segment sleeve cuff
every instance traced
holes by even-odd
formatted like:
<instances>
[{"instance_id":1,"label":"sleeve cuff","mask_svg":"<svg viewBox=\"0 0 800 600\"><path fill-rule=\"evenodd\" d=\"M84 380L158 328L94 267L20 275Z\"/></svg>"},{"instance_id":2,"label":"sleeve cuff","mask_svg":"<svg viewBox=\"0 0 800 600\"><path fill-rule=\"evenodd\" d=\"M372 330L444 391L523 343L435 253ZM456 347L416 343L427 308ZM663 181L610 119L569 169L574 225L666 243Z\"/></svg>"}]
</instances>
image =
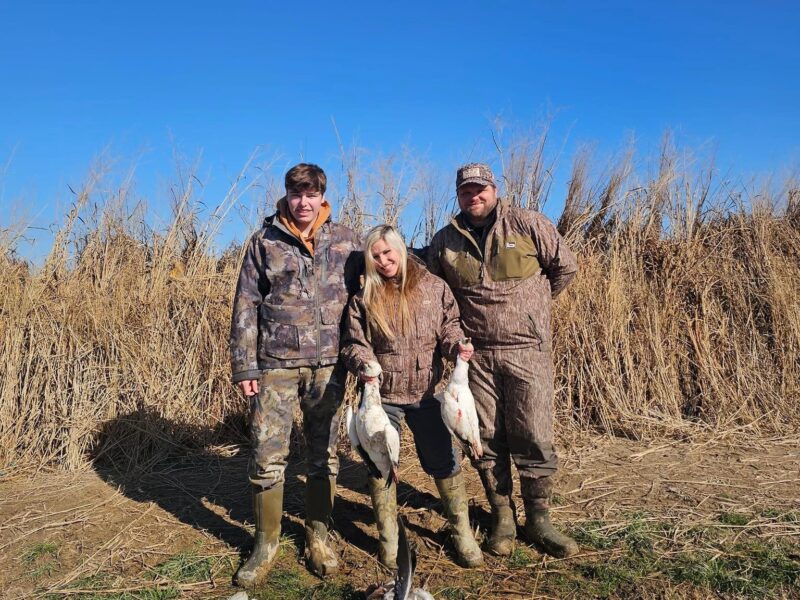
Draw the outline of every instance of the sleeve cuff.
<instances>
[{"instance_id":1,"label":"sleeve cuff","mask_svg":"<svg viewBox=\"0 0 800 600\"><path fill-rule=\"evenodd\" d=\"M260 379L261 373L260 369L253 370L241 371L233 374L232 379L233 383L235 384L242 381L249 380L256 380Z\"/></svg>"}]
</instances>

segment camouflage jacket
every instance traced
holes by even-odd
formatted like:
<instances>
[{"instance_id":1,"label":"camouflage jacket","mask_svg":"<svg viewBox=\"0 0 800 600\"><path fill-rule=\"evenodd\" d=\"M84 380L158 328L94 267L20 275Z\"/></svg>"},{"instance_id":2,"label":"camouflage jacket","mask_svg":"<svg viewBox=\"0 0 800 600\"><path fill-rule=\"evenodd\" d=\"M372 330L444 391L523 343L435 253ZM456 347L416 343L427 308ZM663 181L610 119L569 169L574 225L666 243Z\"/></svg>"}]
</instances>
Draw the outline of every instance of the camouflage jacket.
<instances>
[{"instance_id":1,"label":"camouflage jacket","mask_svg":"<svg viewBox=\"0 0 800 600\"><path fill-rule=\"evenodd\" d=\"M375 360L382 366L381 395L383 401L393 404L412 404L433 393L436 385L442 377L442 356L455 360L459 342L465 337L459 323L459 310L452 293L444 281L433 275L415 261L409 258L409 276L418 278L410 299L412 329L404 336L396 335L394 339L389 339L378 330L367 325L363 291L352 297L345 314L341 356L348 369L356 374L367 361Z\"/></svg>"},{"instance_id":2,"label":"camouflage jacket","mask_svg":"<svg viewBox=\"0 0 800 600\"><path fill-rule=\"evenodd\" d=\"M314 256L280 223L277 214L266 218L263 227L250 238L242 264L235 293L229 343L234 382L259 378L262 369L325 365L334 364L338 358L341 321L348 299L358 288L358 278L363 264L359 239L352 230L328 220L315 234Z\"/></svg>"},{"instance_id":3,"label":"camouflage jacket","mask_svg":"<svg viewBox=\"0 0 800 600\"><path fill-rule=\"evenodd\" d=\"M520 348L534 348L547 353L552 350L551 317L551 302L567 285L577 273L577 260L550 221L540 213L506 204L499 200L495 219L483 236L482 244L474 237L461 214L452 219L451 223L436 233L424 253L430 271L442 277L450 286L459 304L463 328L477 349Z\"/></svg>"}]
</instances>

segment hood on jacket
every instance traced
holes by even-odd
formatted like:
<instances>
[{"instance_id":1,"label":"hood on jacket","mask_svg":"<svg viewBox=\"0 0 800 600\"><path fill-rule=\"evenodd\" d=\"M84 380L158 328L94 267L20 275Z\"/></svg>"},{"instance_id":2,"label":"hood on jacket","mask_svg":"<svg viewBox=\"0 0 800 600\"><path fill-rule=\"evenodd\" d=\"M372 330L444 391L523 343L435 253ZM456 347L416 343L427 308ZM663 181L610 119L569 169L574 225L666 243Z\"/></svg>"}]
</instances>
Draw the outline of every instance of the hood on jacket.
<instances>
[{"instance_id":1,"label":"hood on jacket","mask_svg":"<svg viewBox=\"0 0 800 600\"><path fill-rule=\"evenodd\" d=\"M318 215L309 232L308 236L303 235L291 217L286 197L284 196L277 202L277 217L279 221L289 233L299 240L312 256L314 256L314 242L316 233L324 223L328 221L332 213L331 207L327 200L323 201Z\"/></svg>"}]
</instances>

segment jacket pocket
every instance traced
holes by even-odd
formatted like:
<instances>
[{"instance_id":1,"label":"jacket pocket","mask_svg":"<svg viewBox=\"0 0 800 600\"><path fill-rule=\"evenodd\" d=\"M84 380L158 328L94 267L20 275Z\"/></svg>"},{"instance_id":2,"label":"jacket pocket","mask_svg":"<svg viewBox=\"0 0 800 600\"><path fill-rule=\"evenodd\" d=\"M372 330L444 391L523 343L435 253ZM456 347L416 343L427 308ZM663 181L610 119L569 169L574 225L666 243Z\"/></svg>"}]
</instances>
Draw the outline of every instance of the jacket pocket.
<instances>
[{"instance_id":1,"label":"jacket pocket","mask_svg":"<svg viewBox=\"0 0 800 600\"><path fill-rule=\"evenodd\" d=\"M502 238L498 237L494 239L492 251L492 280L497 281L503 281L513 279L526 279L538 273L540 268L535 245L532 239L525 236L517 236Z\"/></svg>"},{"instance_id":2,"label":"jacket pocket","mask_svg":"<svg viewBox=\"0 0 800 600\"><path fill-rule=\"evenodd\" d=\"M320 318L321 322L320 333L320 346L321 358L330 359L335 358L339 353L341 325L343 312L340 306L323 306L320 310Z\"/></svg>"},{"instance_id":3,"label":"jacket pocket","mask_svg":"<svg viewBox=\"0 0 800 600\"><path fill-rule=\"evenodd\" d=\"M296 359L301 357L300 338L300 329L314 329L312 313L304 308L263 303L260 307L259 332L260 341L259 346L265 355L279 359Z\"/></svg>"},{"instance_id":4,"label":"jacket pocket","mask_svg":"<svg viewBox=\"0 0 800 600\"><path fill-rule=\"evenodd\" d=\"M424 394L432 387L434 376L433 367L434 351L430 351L420 352L416 354L414 376L412 384L412 391L417 394Z\"/></svg>"},{"instance_id":5,"label":"jacket pocket","mask_svg":"<svg viewBox=\"0 0 800 600\"><path fill-rule=\"evenodd\" d=\"M404 356L397 354L378 354L376 357L383 371L382 375L381 394L384 397L402 394L408 389L405 383L407 379L407 375L405 367L406 362Z\"/></svg>"}]
</instances>

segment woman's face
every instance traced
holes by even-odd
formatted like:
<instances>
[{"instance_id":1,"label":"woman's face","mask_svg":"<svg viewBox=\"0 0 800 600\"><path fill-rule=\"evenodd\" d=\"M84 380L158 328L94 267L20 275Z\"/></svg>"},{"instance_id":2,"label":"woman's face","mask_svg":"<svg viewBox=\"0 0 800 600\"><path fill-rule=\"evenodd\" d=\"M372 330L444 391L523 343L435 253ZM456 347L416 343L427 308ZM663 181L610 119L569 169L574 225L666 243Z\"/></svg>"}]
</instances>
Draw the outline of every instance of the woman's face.
<instances>
[{"instance_id":1,"label":"woman's face","mask_svg":"<svg viewBox=\"0 0 800 600\"><path fill-rule=\"evenodd\" d=\"M372 245L371 252L374 263L379 274L385 278L389 279L394 277L398 274L401 258L400 253L388 245L383 238Z\"/></svg>"}]
</instances>

